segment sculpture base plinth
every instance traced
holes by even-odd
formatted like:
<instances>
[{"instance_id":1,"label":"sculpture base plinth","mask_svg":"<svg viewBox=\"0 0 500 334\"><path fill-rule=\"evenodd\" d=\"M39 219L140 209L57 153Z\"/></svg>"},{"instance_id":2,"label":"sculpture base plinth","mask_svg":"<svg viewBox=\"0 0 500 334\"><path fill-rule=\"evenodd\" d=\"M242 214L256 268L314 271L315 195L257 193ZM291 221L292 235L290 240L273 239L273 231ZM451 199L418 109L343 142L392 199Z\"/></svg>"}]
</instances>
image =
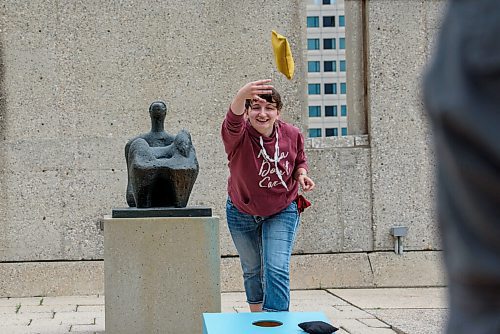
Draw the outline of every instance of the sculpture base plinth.
<instances>
[{"instance_id":1,"label":"sculpture base plinth","mask_svg":"<svg viewBox=\"0 0 500 334\"><path fill-rule=\"evenodd\" d=\"M212 209L208 207L196 206L191 206L189 207L180 208L170 207L164 207L142 208L131 207L125 208L114 208L112 211L112 218L136 218L159 217L212 217Z\"/></svg>"},{"instance_id":2,"label":"sculpture base plinth","mask_svg":"<svg viewBox=\"0 0 500 334\"><path fill-rule=\"evenodd\" d=\"M104 221L105 312L106 333L117 334L157 333L202 333L202 314L206 312L220 312L220 262L219 239L219 217L187 217L113 218L106 216Z\"/></svg>"}]
</instances>

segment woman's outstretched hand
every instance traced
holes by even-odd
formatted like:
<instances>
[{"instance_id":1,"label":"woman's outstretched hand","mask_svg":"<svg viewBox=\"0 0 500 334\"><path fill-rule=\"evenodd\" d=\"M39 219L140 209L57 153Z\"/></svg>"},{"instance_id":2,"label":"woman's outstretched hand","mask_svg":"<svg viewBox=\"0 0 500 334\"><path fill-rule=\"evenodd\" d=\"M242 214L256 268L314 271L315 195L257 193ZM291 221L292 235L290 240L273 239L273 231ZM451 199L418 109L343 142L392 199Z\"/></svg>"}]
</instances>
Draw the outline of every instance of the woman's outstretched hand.
<instances>
[{"instance_id":1,"label":"woman's outstretched hand","mask_svg":"<svg viewBox=\"0 0 500 334\"><path fill-rule=\"evenodd\" d=\"M245 100L249 99L252 100L256 100L264 102L267 102L258 95L271 94L273 86L267 84L271 82L271 79L262 79L264 80L259 80L248 83L241 87L231 103L231 109L234 114L240 115L245 112Z\"/></svg>"}]
</instances>

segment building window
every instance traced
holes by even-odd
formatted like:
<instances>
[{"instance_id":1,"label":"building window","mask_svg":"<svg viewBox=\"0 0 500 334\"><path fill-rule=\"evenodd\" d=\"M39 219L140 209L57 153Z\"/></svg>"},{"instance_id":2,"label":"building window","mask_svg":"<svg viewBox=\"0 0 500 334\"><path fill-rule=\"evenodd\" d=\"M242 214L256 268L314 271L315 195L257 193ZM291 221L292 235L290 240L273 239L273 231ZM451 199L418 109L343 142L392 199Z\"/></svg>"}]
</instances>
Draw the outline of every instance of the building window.
<instances>
[{"instance_id":1,"label":"building window","mask_svg":"<svg viewBox=\"0 0 500 334\"><path fill-rule=\"evenodd\" d=\"M343 127L341 129L341 135L343 136L347 136L347 128Z\"/></svg>"},{"instance_id":2,"label":"building window","mask_svg":"<svg viewBox=\"0 0 500 334\"><path fill-rule=\"evenodd\" d=\"M339 38L339 49L345 49L345 38Z\"/></svg>"},{"instance_id":3,"label":"building window","mask_svg":"<svg viewBox=\"0 0 500 334\"><path fill-rule=\"evenodd\" d=\"M325 85L324 83L325 94L337 94L337 84L335 83L326 83Z\"/></svg>"},{"instance_id":4,"label":"building window","mask_svg":"<svg viewBox=\"0 0 500 334\"><path fill-rule=\"evenodd\" d=\"M310 28L319 27L319 17L317 16L308 16L307 19L307 27Z\"/></svg>"},{"instance_id":5,"label":"building window","mask_svg":"<svg viewBox=\"0 0 500 334\"><path fill-rule=\"evenodd\" d=\"M323 16L323 27L335 27L335 16Z\"/></svg>"},{"instance_id":6,"label":"building window","mask_svg":"<svg viewBox=\"0 0 500 334\"><path fill-rule=\"evenodd\" d=\"M321 117L321 107L319 106L309 106L309 117Z\"/></svg>"},{"instance_id":7,"label":"building window","mask_svg":"<svg viewBox=\"0 0 500 334\"><path fill-rule=\"evenodd\" d=\"M310 129L309 130L309 137L321 137L321 128L312 128Z\"/></svg>"},{"instance_id":8,"label":"building window","mask_svg":"<svg viewBox=\"0 0 500 334\"><path fill-rule=\"evenodd\" d=\"M320 72L320 61L308 61L308 72Z\"/></svg>"},{"instance_id":9,"label":"building window","mask_svg":"<svg viewBox=\"0 0 500 334\"><path fill-rule=\"evenodd\" d=\"M323 49L327 50L328 49L335 49L336 47L336 42L335 38L326 38L328 39L323 39Z\"/></svg>"},{"instance_id":10,"label":"building window","mask_svg":"<svg viewBox=\"0 0 500 334\"><path fill-rule=\"evenodd\" d=\"M346 94L346 92L347 88L346 83L340 83L340 93L342 94Z\"/></svg>"},{"instance_id":11,"label":"building window","mask_svg":"<svg viewBox=\"0 0 500 334\"><path fill-rule=\"evenodd\" d=\"M331 4L331 0L323 0L322 3L324 5L330 5Z\"/></svg>"},{"instance_id":12,"label":"building window","mask_svg":"<svg viewBox=\"0 0 500 334\"><path fill-rule=\"evenodd\" d=\"M333 106L329 105L330 106L325 106L325 116L328 117L336 117L337 115L337 106Z\"/></svg>"},{"instance_id":13,"label":"building window","mask_svg":"<svg viewBox=\"0 0 500 334\"><path fill-rule=\"evenodd\" d=\"M347 106L345 105L341 105L341 116L343 117L347 116Z\"/></svg>"},{"instance_id":14,"label":"building window","mask_svg":"<svg viewBox=\"0 0 500 334\"><path fill-rule=\"evenodd\" d=\"M340 72L346 72L346 62L345 60L341 60L339 66L340 64Z\"/></svg>"},{"instance_id":15,"label":"building window","mask_svg":"<svg viewBox=\"0 0 500 334\"><path fill-rule=\"evenodd\" d=\"M338 136L338 129L336 128L326 128L325 131L325 136L327 137L334 136Z\"/></svg>"},{"instance_id":16,"label":"building window","mask_svg":"<svg viewBox=\"0 0 500 334\"><path fill-rule=\"evenodd\" d=\"M307 42L307 49L310 50L319 50L319 39L308 39Z\"/></svg>"},{"instance_id":17,"label":"building window","mask_svg":"<svg viewBox=\"0 0 500 334\"><path fill-rule=\"evenodd\" d=\"M324 61L324 72L336 72L336 61Z\"/></svg>"},{"instance_id":18,"label":"building window","mask_svg":"<svg viewBox=\"0 0 500 334\"><path fill-rule=\"evenodd\" d=\"M345 27L345 17L344 15L340 15L339 18L339 27Z\"/></svg>"},{"instance_id":19,"label":"building window","mask_svg":"<svg viewBox=\"0 0 500 334\"><path fill-rule=\"evenodd\" d=\"M320 84L308 84L308 94L311 95L317 95L321 94L320 89Z\"/></svg>"}]
</instances>

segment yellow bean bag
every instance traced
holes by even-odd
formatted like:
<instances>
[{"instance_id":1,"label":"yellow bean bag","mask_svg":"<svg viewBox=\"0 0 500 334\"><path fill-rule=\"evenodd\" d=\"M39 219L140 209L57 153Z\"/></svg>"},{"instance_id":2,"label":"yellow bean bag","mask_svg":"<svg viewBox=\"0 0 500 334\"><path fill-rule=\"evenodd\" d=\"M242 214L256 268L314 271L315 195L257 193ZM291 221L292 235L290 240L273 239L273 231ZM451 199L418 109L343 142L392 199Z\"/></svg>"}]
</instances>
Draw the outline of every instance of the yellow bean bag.
<instances>
[{"instance_id":1,"label":"yellow bean bag","mask_svg":"<svg viewBox=\"0 0 500 334\"><path fill-rule=\"evenodd\" d=\"M294 62L289 43L286 37L279 34L273 30L272 33L272 43L276 64L278 70L285 75L288 79L292 79L294 72Z\"/></svg>"}]
</instances>

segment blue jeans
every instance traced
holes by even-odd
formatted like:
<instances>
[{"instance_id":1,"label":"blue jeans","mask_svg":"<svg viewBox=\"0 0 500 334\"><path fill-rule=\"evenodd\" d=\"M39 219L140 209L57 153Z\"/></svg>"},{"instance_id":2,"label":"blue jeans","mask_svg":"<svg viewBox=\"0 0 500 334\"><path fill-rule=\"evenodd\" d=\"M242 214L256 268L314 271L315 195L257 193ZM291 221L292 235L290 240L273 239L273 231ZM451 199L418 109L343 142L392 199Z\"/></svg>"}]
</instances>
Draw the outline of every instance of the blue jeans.
<instances>
[{"instance_id":1,"label":"blue jeans","mask_svg":"<svg viewBox=\"0 0 500 334\"><path fill-rule=\"evenodd\" d=\"M263 311L288 311L290 302L289 269L291 254L296 233L299 223L299 215L296 202L292 202L289 206L277 214L267 217L253 216L239 211L228 198L226 206L226 210L228 225L233 241L239 254L243 273L246 296L248 304L263 304Z\"/></svg>"}]
</instances>

